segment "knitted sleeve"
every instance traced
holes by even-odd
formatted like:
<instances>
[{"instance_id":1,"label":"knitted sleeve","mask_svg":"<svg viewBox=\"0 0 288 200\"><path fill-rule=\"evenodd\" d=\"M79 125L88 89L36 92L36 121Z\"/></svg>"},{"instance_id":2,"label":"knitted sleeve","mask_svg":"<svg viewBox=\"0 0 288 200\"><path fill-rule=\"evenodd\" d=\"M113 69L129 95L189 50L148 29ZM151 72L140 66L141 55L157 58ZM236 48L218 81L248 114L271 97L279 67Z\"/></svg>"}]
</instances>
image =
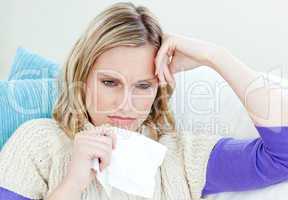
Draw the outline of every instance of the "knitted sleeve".
<instances>
[{"instance_id":1,"label":"knitted sleeve","mask_svg":"<svg viewBox=\"0 0 288 200\"><path fill-rule=\"evenodd\" d=\"M2 196L7 195L6 200L9 195L14 197L11 199L44 199L48 189L47 180L49 176L50 156L48 150L50 145L45 127L43 124L46 121L41 119L39 120L32 120L21 125L8 140L3 147L0 157L0 182L1 194Z\"/></svg>"},{"instance_id":2,"label":"knitted sleeve","mask_svg":"<svg viewBox=\"0 0 288 200\"><path fill-rule=\"evenodd\" d=\"M206 180L206 172L210 155L213 149L217 142L221 139L221 135L212 135L200 133L197 134L186 131L182 131L180 136L180 140L183 147L184 166L189 187L192 198L194 200L202 199L202 191L205 186Z\"/></svg>"}]
</instances>

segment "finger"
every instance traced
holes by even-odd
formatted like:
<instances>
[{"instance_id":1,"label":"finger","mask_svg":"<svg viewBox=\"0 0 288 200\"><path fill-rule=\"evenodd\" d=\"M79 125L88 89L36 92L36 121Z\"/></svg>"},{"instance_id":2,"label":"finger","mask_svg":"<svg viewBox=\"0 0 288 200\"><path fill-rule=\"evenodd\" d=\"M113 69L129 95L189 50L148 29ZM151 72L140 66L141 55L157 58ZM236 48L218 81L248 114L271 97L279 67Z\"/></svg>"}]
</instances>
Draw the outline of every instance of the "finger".
<instances>
[{"instance_id":1,"label":"finger","mask_svg":"<svg viewBox=\"0 0 288 200\"><path fill-rule=\"evenodd\" d=\"M168 64L166 64L164 68L164 72L165 78L168 84L174 89L176 85L176 83L174 77L174 76L171 71Z\"/></svg>"},{"instance_id":2,"label":"finger","mask_svg":"<svg viewBox=\"0 0 288 200\"><path fill-rule=\"evenodd\" d=\"M167 51L167 55L163 58L163 75L165 80L167 84L171 85L172 88L176 87L175 86L175 81L172 73L171 72L170 68L168 67L170 67L171 57L173 53L172 49L171 51L170 49L168 53Z\"/></svg>"},{"instance_id":3,"label":"finger","mask_svg":"<svg viewBox=\"0 0 288 200\"><path fill-rule=\"evenodd\" d=\"M172 57L173 57L175 51L171 48L168 48L167 53L167 54L169 58L170 59ZM169 62L170 64L171 60L169 60Z\"/></svg>"},{"instance_id":4,"label":"finger","mask_svg":"<svg viewBox=\"0 0 288 200\"><path fill-rule=\"evenodd\" d=\"M164 57L163 56L162 66L162 70L161 70L163 77L163 78L167 85L168 84L173 84L173 77L172 79L170 74L169 76L169 72L168 65L170 60L168 54Z\"/></svg>"},{"instance_id":5,"label":"finger","mask_svg":"<svg viewBox=\"0 0 288 200\"><path fill-rule=\"evenodd\" d=\"M104 136L106 136L110 138L111 138L112 142L112 148L115 149L116 148L117 140L117 135L113 129L109 128L106 129L108 130L104 132Z\"/></svg>"},{"instance_id":6,"label":"finger","mask_svg":"<svg viewBox=\"0 0 288 200\"><path fill-rule=\"evenodd\" d=\"M103 154L103 156L98 156L101 154L95 154L95 157L94 155L93 159L97 159L97 160L99 164L98 167L99 165L99 169L101 173L106 167L110 165L110 161L109 160L111 159L107 159L107 156L106 158Z\"/></svg>"},{"instance_id":7,"label":"finger","mask_svg":"<svg viewBox=\"0 0 288 200\"><path fill-rule=\"evenodd\" d=\"M90 182L94 180L97 175L97 172L93 167L90 172Z\"/></svg>"},{"instance_id":8,"label":"finger","mask_svg":"<svg viewBox=\"0 0 288 200\"><path fill-rule=\"evenodd\" d=\"M112 148L111 149L111 144L104 143L100 141L94 140L96 139L85 138L81 138L80 143L80 145L91 145L89 146L99 148L109 153L110 152Z\"/></svg>"},{"instance_id":9,"label":"finger","mask_svg":"<svg viewBox=\"0 0 288 200\"><path fill-rule=\"evenodd\" d=\"M100 159L99 168L101 172L109 165L108 161L104 158L102 159Z\"/></svg>"},{"instance_id":10,"label":"finger","mask_svg":"<svg viewBox=\"0 0 288 200\"><path fill-rule=\"evenodd\" d=\"M95 146L92 144L87 144L83 147L83 151L86 152L87 152L87 156L89 156L89 159L103 159L107 157L109 158L111 153L110 153L106 151L100 147L99 146Z\"/></svg>"},{"instance_id":11,"label":"finger","mask_svg":"<svg viewBox=\"0 0 288 200\"><path fill-rule=\"evenodd\" d=\"M167 55L170 59L172 55L173 57L175 47L173 46L175 46L172 41L173 40L169 40L169 34L164 34L163 38L162 39L162 43L160 48L157 53L155 61L156 66L156 70L155 76L161 67L161 64L163 60Z\"/></svg>"},{"instance_id":12,"label":"finger","mask_svg":"<svg viewBox=\"0 0 288 200\"><path fill-rule=\"evenodd\" d=\"M158 51L156 55L155 61L156 69L157 70L155 70L157 74L160 72L161 64L162 61L164 56L165 56L168 49L168 45L170 45L163 39L161 46Z\"/></svg>"},{"instance_id":13,"label":"finger","mask_svg":"<svg viewBox=\"0 0 288 200\"><path fill-rule=\"evenodd\" d=\"M92 156L91 155L91 159L99 159L99 167L100 171L101 171L109 165L111 160L111 151L110 153L100 148L87 145L88 150Z\"/></svg>"},{"instance_id":14,"label":"finger","mask_svg":"<svg viewBox=\"0 0 288 200\"><path fill-rule=\"evenodd\" d=\"M100 136L96 136L92 134L90 135L86 135L80 138L91 140L89 141L95 141L106 144L107 145L111 147L114 145L112 144L113 142L111 137L105 136L104 135Z\"/></svg>"},{"instance_id":15,"label":"finger","mask_svg":"<svg viewBox=\"0 0 288 200\"><path fill-rule=\"evenodd\" d=\"M163 58L160 65L161 65L160 71L159 74L160 85L164 85L164 86L168 84L167 81L166 77L165 76L165 72L168 61L169 63L169 58L167 53Z\"/></svg>"},{"instance_id":16,"label":"finger","mask_svg":"<svg viewBox=\"0 0 288 200\"><path fill-rule=\"evenodd\" d=\"M161 68L158 75L159 81L161 83L158 83L162 86L165 86L167 84L165 79L164 74L163 67L161 67Z\"/></svg>"},{"instance_id":17,"label":"finger","mask_svg":"<svg viewBox=\"0 0 288 200\"><path fill-rule=\"evenodd\" d=\"M94 133L92 132L96 132L96 134L99 134L100 132L100 135L103 135L108 137L111 138L112 142L112 148L114 149L116 148L117 140L117 135L112 127L107 126L103 127L104 126L100 127L102 126L98 127L97 126L94 130L90 131L88 132L92 134Z\"/></svg>"},{"instance_id":18,"label":"finger","mask_svg":"<svg viewBox=\"0 0 288 200\"><path fill-rule=\"evenodd\" d=\"M100 171L103 171L106 167L110 165L111 158L111 154L107 154L104 152L102 153L102 152L99 152L100 154L103 153L101 154L103 155L99 157L99 167Z\"/></svg>"}]
</instances>

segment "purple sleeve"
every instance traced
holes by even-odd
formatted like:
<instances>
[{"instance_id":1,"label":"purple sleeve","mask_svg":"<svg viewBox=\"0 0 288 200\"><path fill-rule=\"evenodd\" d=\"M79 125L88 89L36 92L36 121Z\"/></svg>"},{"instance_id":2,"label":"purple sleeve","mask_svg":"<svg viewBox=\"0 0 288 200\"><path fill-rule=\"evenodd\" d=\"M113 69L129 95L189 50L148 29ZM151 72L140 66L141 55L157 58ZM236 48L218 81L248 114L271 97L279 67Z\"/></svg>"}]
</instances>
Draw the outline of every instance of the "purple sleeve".
<instances>
[{"instance_id":1,"label":"purple sleeve","mask_svg":"<svg viewBox=\"0 0 288 200\"><path fill-rule=\"evenodd\" d=\"M282 127L269 127L255 126L261 137L253 139L242 139L224 138L220 139L214 147L210 155L207 168L206 180L206 184L202 192L202 196L214 193L234 191L241 191L261 188L288 180L288 126Z\"/></svg>"},{"instance_id":2,"label":"purple sleeve","mask_svg":"<svg viewBox=\"0 0 288 200\"><path fill-rule=\"evenodd\" d=\"M2 200L6 199L4 200L32 200L30 199L25 197L13 192L2 187L0 187L0 199Z\"/></svg>"}]
</instances>

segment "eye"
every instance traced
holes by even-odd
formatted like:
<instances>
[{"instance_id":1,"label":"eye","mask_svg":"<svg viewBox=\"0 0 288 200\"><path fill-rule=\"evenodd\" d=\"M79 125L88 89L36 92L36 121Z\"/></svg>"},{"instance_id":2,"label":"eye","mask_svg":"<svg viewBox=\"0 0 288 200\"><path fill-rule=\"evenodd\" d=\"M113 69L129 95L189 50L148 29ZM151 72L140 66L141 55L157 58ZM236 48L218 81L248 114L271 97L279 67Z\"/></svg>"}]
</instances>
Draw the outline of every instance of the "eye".
<instances>
[{"instance_id":1,"label":"eye","mask_svg":"<svg viewBox=\"0 0 288 200\"><path fill-rule=\"evenodd\" d=\"M139 84L135 87L142 89L147 89L151 87L151 85L149 84Z\"/></svg>"},{"instance_id":2,"label":"eye","mask_svg":"<svg viewBox=\"0 0 288 200\"><path fill-rule=\"evenodd\" d=\"M105 86L112 87L117 86L117 83L115 81L111 80L103 80L101 81Z\"/></svg>"}]
</instances>

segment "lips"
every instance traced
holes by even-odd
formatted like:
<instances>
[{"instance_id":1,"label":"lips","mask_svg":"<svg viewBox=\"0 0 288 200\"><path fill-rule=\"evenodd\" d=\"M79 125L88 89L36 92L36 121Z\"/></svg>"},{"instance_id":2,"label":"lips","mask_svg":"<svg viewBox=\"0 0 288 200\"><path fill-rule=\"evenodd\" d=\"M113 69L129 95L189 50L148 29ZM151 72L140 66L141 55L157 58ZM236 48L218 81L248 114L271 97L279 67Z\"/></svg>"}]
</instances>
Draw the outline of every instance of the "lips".
<instances>
[{"instance_id":1,"label":"lips","mask_svg":"<svg viewBox=\"0 0 288 200\"><path fill-rule=\"evenodd\" d=\"M127 120L135 120L136 118L127 117L117 116L108 116L108 117L120 119Z\"/></svg>"},{"instance_id":2,"label":"lips","mask_svg":"<svg viewBox=\"0 0 288 200\"><path fill-rule=\"evenodd\" d=\"M128 117L114 116L108 116L109 119L111 123L116 124L124 125L128 125L135 121L137 119L135 118Z\"/></svg>"}]
</instances>

